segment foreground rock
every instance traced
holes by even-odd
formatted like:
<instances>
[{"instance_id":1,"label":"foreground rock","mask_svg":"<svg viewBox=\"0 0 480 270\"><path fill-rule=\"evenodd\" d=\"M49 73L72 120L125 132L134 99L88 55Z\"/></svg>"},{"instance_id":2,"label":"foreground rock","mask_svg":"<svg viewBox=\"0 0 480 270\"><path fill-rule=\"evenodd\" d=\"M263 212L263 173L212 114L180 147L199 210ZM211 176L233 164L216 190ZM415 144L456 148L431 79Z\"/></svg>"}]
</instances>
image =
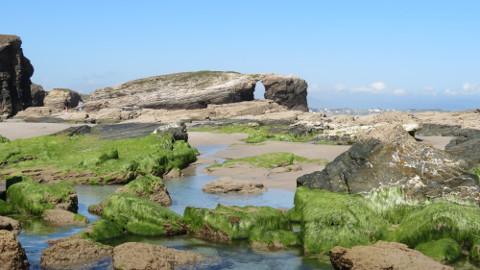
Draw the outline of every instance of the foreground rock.
<instances>
[{"instance_id":1,"label":"foreground rock","mask_svg":"<svg viewBox=\"0 0 480 270\"><path fill-rule=\"evenodd\" d=\"M192 252L182 251L150 244L129 242L131 243L125 243L114 248L113 263L114 269L119 270L137 270L164 269L166 270L175 269L186 266L192 266L202 261L202 256Z\"/></svg>"},{"instance_id":2,"label":"foreground rock","mask_svg":"<svg viewBox=\"0 0 480 270\"><path fill-rule=\"evenodd\" d=\"M443 197L453 197L465 200L480 202L480 189L477 176L466 172L466 164L446 152L416 141L400 126L384 126L372 130L359 142L355 144L347 151L328 164L324 170L305 175L297 179L297 185L313 188L319 188L337 192L360 193L368 192L381 187L400 187L409 198L421 199Z\"/></svg>"},{"instance_id":3,"label":"foreground rock","mask_svg":"<svg viewBox=\"0 0 480 270\"><path fill-rule=\"evenodd\" d=\"M14 234L18 235L21 229L21 226L19 222L13 219L8 217L0 216L0 230L4 230L13 232Z\"/></svg>"},{"instance_id":4,"label":"foreground rock","mask_svg":"<svg viewBox=\"0 0 480 270\"><path fill-rule=\"evenodd\" d=\"M241 194L252 194L261 193L265 191L265 186L261 183L256 183L239 180L235 180L229 177L225 177L218 180L209 183L205 185L202 189L205 193L222 194L234 193Z\"/></svg>"},{"instance_id":5,"label":"foreground rock","mask_svg":"<svg viewBox=\"0 0 480 270\"><path fill-rule=\"evenodd\" d=\"M82 99L80 95L76 92L72 90L63 88L55 88L48 92L48 93L44 99L44 106L54 110L63 110L67 104L67 108L75 108Z\"/></svg>"},{"instance_id":6,"label":"foreground rock","mask_svg":"<svg viewBox=\"0 0 480 270\"><path fill-rule=\"evenodd\" d=\"M443 265L415 250L409 249L406 245L392 242L384 242L380 241L375 244L370 246L356 246L350 249L339 247L333 248L330 253L330 259L334 268L338 270L381 270L385 269L418 270L428 269L431 270L449 270L454 268Z\"/></svg>"},{"instance_id":7,"label":"foreground rock","mask_svg":"<svg viewBox=\"0 0 480 270\"><path fill-rule=\"evenodd\" d=\"M307 86L305 81L296 77L273 75L262 75L258 74L248 75L234 72L200 71L171 74L141 79L128 82L116 87L109 87L95 91L86 105L87 111L97 111L103 108L118 108L133 107L157 109L192 109L205 108L209 104L222 104L253 100L256 81L263 81L266 89L265 97L289 108L308 111L306 96Z\"/></svg>"},{"instance_id":8,"label":"foreground rock","mask_svg":"<svg viewBox=\"0 0 480 270\"><path fill-rule=\"evenodd\" d=\"M14 233L4 230L0 230L0 270L24 270L29 269L29 264L24 250L19 242L18 242Z\"/></svg>"},{"instance_id":9,"label":"foreground rock","mask_svg":"<svg viewBox=\"0 0 480 270\"><path fill-rule=\"evenodd\" d=\"M43 212L42 216L43 220L50 224L50 225L57 226L82 226L87 224L88 220L83 216L61 209L48 209Z\"/></svg>"},{"instance_id":10,"label":"foreground rock","mask_svg":"<svg viewBox=\"0 0 480 270\"><path fill-rule=\"evenodd\" d=\"M0 118L13 116L15 114L19 111L31 106L32 102L32 97L30 91L31 82L29 78L33 75L34 69L30 62L23 54L21 46L22 42L19 37L11 35L0 35Z\"/></svg>"},{"instance_id":11,"label":"foreground rock","mask_svg":"<svg viewBox=\"0 0 480 270\"><path fill-rule=\"evenodd\" d=\"M41 267L47 269L68 269L84 267L112 256L112 247L102 245L89 240L81 239L66 239L61 241L57 241L43 251L41 259Z\"/></svg>"}]
</instances>

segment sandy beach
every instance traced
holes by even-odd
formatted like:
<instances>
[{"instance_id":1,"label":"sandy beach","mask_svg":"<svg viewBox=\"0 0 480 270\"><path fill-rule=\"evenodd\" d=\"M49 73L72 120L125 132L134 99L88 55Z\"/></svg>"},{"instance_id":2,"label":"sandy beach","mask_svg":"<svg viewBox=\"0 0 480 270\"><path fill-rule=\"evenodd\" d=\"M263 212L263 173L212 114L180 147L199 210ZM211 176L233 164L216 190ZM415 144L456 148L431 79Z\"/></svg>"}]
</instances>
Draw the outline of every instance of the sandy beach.
<instances>
[{"instance_id":1,"label":"sandy beach","mask_svg":"<svg viewBox=\"0 0 480 270\"><path fill-rule=\"evenodd\" d=\"M20 139L30 138L40 136L56 133L65 129L72 126L75 126L75 124L61 123L35 123L15 121L7 121L3 122L0 122L0 135L1 135L11 140Z\"/></svg>"}]
</instances>

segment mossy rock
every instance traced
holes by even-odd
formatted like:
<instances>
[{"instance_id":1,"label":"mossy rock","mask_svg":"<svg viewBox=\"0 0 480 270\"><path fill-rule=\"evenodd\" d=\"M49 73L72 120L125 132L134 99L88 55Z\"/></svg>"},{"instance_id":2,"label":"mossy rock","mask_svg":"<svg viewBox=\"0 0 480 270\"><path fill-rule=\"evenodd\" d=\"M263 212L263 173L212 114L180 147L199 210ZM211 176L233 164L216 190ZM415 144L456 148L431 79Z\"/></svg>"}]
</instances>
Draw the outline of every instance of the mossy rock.
<instances>
[{"instance_id":1,"label":"mossy rock","mask_svg":"<svg viewBox=\"0 0 480 270\"><path fill-rule=\"evenodd\" d=\"M307 254L315 254L327 252L335 246L351 247L357 245L365 245L384 238L387 231L387 222L369 206L368 202L362 197L330 192L322 190L317 190L301 187L297 189L295 196L295 212L290 214L291 218L293 216L301 220L302 235L304 251Z\"/></svg>"},{"instance_id":2,"label":"mossy rock","mask_svg":"<svg viewBox=\"0 0 480 270\"><path fill-rule=\"evenodd\" d=\"M0 199L0 216L3 215L9 215L14 213L15 212L14 207L10 204L6 202L5 201Z\"/></svg>"},{"instance_id":3,"label":"mossy rock","mask_svg":"<svg viewBox=\"0 0 480 270\"><path fill-rule=\"evenodd\" d=\"M477 243L473 245L470 251L470 255L469 253L470 259L471 261L478 265L480 265L480 243Z\"/></svg>"},{"instance_id":4,"label":"mossy rock","mask_svg":"<svg viewBox=\"0 0 480 270\"><path fill-rule=\"evenodd\" d=\"M126 194L116 194L109 197L106 201L102 202L103 209L102 212L102 217L114 223L123 230L134 235L153 236L160 236L177 235L186 233L185 226L181 217L169 209L163 207L157 203L151 202L150 200Z\"/></svg>"},{"instance_id":5,"label":"mossy rock","mask_svg":"<svg viewBox=\"0 0 480 270\"><path fill-rule=\"evenodd\" d=\"M25 180L13 185L8 188L7 193L8 202L18 211L22 213L36 215L41 215L46 209L61 208L73 212L77 212L78 208L78 198L72 185L67 183L41 184L29 180Z\"/></svg>"},{"instance_id":6,"label":"mossy rock","mask_svg":"<svg viewBox=\"0 0 480 270\"><path fill-rule=\"evenodd\" d=\"M402 221L395 232L395 240L406 244L413 247L425 242L446 238L450 238L461 244L466 243L474 243L480 234L480 208L477 206L462 205L450 202L435 202L425 205L420 209L413 212Z\"/></svg>"},{"instance_id":7,"label":"mossy rock","mask_svg":"<svg viewBox=\"0 0 480 270\"><path fill-rule=\"evenodd\" d=\"M97 242L101 242L107 240L119 237L123 235L125 231L121 227L114 223L104 219L101 219L93 224L85 231L81 234L83 238L90 239Z\"/></svg>"},{"instance_id":8,"label":"mossy rock","mask_svg":"<svg viewBox=\"0 0 480 270\"><path fill-rule=\"evenodd\" d=\"M287 216L283 211L269 207L261 207L247 206L243 207L218 205L215 209L187 207L184 213L184 220L188 226L189 232L198 237L213 241L225 242L229 242L233 240L245 240L249 238L250 234L253 229L261 229L266 231L273 230L290 230L290 223Z\"/></svg>"},{"instance_id":9,"label":"mossy rock","mask_svg":"<svg viewBox=\"0 0 480 270\"><path fill-rule=\"evenodd\" d=\"M148 198L149 200L160 204L163 206L170 206L172 202L171 198L165 185L162 179L158 177L151 175L147 175L145 176L140 176L131 182L124 186L118 189L118 193L124 193L144 198Z\"/></svg>"},{"instance_id":10,"label":"mossy rock","mask_svg":"<svg viewBox=\"0 0 480 270\"><path fill-rule=\"evenodd\" d=\"M4 137L0 135L0 144L5 143L7 143L11 141L5 137Z\"/></svg>"},{"instance_id":11,"label":"mossy rock","mask_svg":"<svg viewBox=\"0 0 480 270\"><path fill-rule=\"evenodd\" d=\"M462 250L459 244L455 240L448 238L442 238L444 239L435 240L419 244L414 248L417 250L439 262L446 264L455 262L462 254Z\"/></svg>"},{"instance_id":12,"label":"mossy rock","mask_svg":"<svg viewBox=\"0 0 480 270\"><path fill-rule=\"evenodd\" d=\"M262 229L253 229L250 233L249 241L251 245L255 248L271 250L285 249L285 248L298 246L302 244L301 243L299 236L293 232L288 230L270 230L266 231Z\"/></svg>"}]
</instances>

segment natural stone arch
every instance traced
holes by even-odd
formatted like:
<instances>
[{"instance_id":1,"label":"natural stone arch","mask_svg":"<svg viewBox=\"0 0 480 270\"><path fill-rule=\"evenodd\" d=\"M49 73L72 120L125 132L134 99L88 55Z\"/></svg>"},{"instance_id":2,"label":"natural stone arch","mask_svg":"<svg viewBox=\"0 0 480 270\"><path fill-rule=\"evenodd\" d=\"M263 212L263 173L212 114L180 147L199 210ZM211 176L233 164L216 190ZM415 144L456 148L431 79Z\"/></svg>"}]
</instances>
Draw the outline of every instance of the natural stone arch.
<instances>
[{"instance_id":1,"label":"natural stone arch","mask_svg":"<svg viewBox=\"0 0 480 270\"><path fill-rule=\"evenodd\" d=\"M257 100L263 100L265 99L265 95L266 91L265 87L262 81L261 80L256 82L254 90L254 99Z\"/></svg>"}]
</instances>

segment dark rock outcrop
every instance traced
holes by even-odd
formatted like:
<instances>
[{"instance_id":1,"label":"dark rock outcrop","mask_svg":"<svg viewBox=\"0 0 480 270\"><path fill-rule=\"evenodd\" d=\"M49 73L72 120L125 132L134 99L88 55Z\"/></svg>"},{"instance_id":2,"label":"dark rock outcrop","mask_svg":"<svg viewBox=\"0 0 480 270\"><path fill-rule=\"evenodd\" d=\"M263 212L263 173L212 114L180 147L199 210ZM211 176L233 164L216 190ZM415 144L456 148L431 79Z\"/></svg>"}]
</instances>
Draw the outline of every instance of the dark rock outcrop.
<instances>
[{"instance_id":1,"label":"dark rock outcrop","mask_svg":"<svg viewBox=\"0 0 480 270\"><path fill-rule=\"evenodd\" d=\"M0 230L0 270L25 270L29 269L29 264L24 250L21 245L16 238L15 233L8 231L4 230Z\"/></svg>"},{"instance_id":2,"label":"dark rock outcrop","mask_svg":"<svg viewBox=\"0 0 480 270\"><path fill-rule=\"evenodd\" d=\"M290 109L296 110L307 111L307 82L297 77L268 74L244 74L233 72L209 71L199 71L170 74L146 78L127 82L119 86L100 89L94 92L85 106L86 111L97 111L104 108L140 108L163 109L196 109L205 108L210 104L226 104L253 100L256 83L261 80L265 87L265 98L273 101Z\"/></svg>"},{"instance_id":3,"label":"dark rock outcrop","mask_svg":"<svg viewBox=\"0 0 480 270\"><path fill-rule=\"evenodd\" d=\"M347 151L326 166L324 170L302 176L297 179L297 185L324 189L336 192L361 193L384 187L401 187L408 197L418 199L452 196L462 199L480 202L480 189L477 176L466 172L466 164L446 152L432 147L417 141L412 137L400 126L386 127L373 129L367 137L354 145Z\"/></svg>"},{"instance_id":4,"label":"dark rock outcrop","mask_svg":"<svg viewBox=\"0 0 480 270\"><path fill-rule=\"evenodd\" d=\"M31 106L32 102L32 98L30 90L31 83L30 79L33 74L34 70L30 62L23 54L21 46L22 42L19 37L11 35L0 35L0 117L9 117L14 115L19 111Z\"/></svg>"},{"instance_id":5,"label":"dark rock outcrop","mask_svg":"<svg viewBox=\"0 0 480 270\"><path fill-rule=\"evenodd\" d=\"M46 97L47 93L41 85L36 84L32 83L31 86L32 106L36 107L40 107L44 105L44 98Z\"/></svg>"},{"instance_id":6,"label":"dark rock outcrop","mask_svg":"<svg viewBox=\"0 0 480 270\"><path fill-rule=\"evenodd\" d=\"M443 265L415 250L409 249L406 245L393 242L384 242L380 241L375 244L370 246L356 246L350 249L339 247L333 248L330 253L330 258L333 268L339 270L378 270L391 269L414 270L422 270L426 269L433 270L453 270L453 268L448 266Z\"/></svg>"},{"instance_id":7,"label":"dark rock outcrop","mask_svg":"<svg viewBox=\"0 0 480 270\"><path fill-rule=\"evenodd\" d=\"M75 267L83 269L84 265L88 265L112 256L112 247L102 245L89 240L71 238L63 239L53 242L50 246L42 252L41 263L42 269L74 269Z\"/></svg>"}]
</instances>

